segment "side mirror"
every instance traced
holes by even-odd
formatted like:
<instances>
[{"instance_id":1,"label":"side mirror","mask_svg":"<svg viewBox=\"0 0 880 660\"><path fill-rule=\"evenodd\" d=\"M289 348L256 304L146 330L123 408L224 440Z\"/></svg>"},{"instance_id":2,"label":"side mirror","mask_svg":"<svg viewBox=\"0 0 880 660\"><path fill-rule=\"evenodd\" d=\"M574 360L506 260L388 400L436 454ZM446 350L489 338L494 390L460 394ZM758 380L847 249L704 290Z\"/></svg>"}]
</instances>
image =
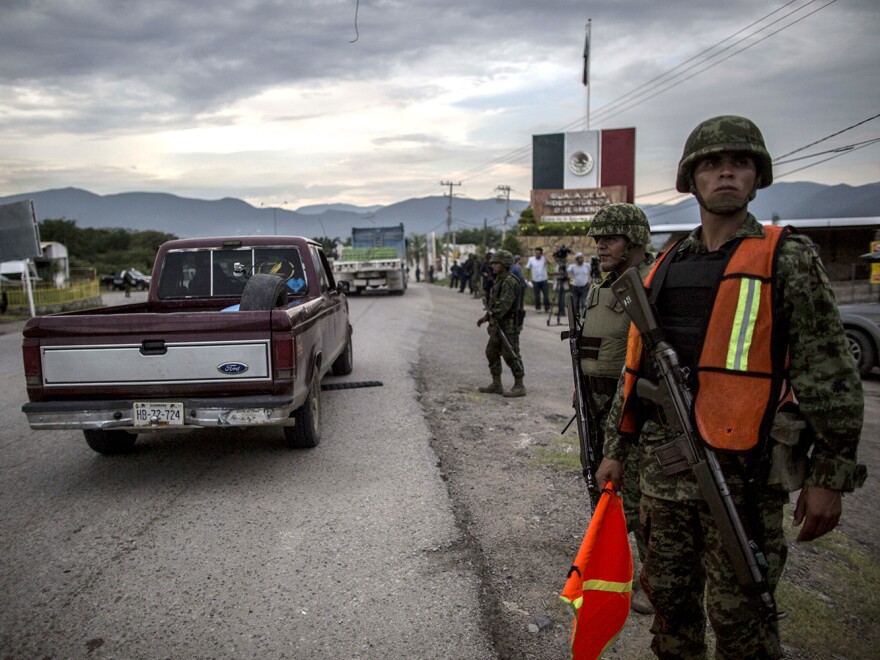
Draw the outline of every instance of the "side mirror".
<instances>
[{"instance_id":1,"label":"side mirror","mask_svg":"<svg viewBox=\"0 0 880 660\"><path fill-rule=\"evenodd\" d=\"M349 294L349 282L340 281L336 283L336 291L341 294Z\"/></svg>"}]
</instances>

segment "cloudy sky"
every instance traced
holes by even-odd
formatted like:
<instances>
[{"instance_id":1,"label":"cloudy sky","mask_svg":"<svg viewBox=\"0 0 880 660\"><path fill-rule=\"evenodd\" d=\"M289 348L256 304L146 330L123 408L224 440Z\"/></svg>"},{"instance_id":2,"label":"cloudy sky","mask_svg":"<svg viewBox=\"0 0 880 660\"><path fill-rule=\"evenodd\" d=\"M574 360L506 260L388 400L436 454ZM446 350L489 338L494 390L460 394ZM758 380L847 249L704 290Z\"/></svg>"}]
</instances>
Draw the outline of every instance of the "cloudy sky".
<instances>
[{"instance_id":1,"label":"cloudy sky","mask_svg":"<svg viewBox=\"0 0 880 660\"><path fill-rule=\"evenodd\" d=\"M866 120L880 113L880 8L875 0L739 0L720 4L701 0L578 0L223 0L0 0L0 196L73 185L100 194L156 190L203 199L230 197L293 209L310 203L339 202L369 205L444 193L440 180L463 182L456 192L471 198L492 197L498 185L511 185L514 198L527 199L531 185L531 135L584 129L588 97L581 83L585 25L592 18L590 128L637 127L637 202L659 202L673 197L674 171L686 136L702 118L729 113L749 116L760 125L775 158L841 132L784 160L813 156L777 166L777 174L809 166L783 180L857 184L880 181L880 119ZM859 147L821 164L836 148Z\"/></svg>"}]
</instances>

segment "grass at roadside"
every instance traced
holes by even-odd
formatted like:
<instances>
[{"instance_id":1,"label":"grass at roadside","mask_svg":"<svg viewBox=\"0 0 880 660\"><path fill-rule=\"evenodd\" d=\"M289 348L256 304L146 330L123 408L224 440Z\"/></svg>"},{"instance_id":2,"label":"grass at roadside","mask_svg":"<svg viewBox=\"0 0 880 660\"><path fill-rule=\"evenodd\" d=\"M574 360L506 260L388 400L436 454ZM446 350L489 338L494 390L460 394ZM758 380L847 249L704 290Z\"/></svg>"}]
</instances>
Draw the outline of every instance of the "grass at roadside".
<instances>
[{"instance_id":1,"label":"grass at roadside","mask_svg":"<svg viewBox=\"0 0 880 660\"><path fill-rule=\"evenodd\" d=\"M576 431L571 435L553 437L546 444L530 446L530 461L541 465L545 465L559 471L568 471L581 472L579 448ZM574 431L570 428L569 435Z\"/></svg>"},{"instance_id":2,"label":"grass at roadside","mask_svg":"<svg viewBox=\"0 0 880 660\"><path fill-rule=\"evenodd\" d=\"M6 313L0 315L0 324L6 324L13 323L21 321L25 321L30 318L30 314L22 314L12 313L7 311Z\"/></svg>"},{"instance_id":3,"label":"grass at roadside","mask_svg":"<svg viewBox=\"0 0 880 660\"><path fill-rule=\"evenodd\" d=\"M843 658L850 659L875 657L880 644L880 566L868 550L840 532L835 531L809 544L795 544L798 529L792 527L790 510L786 510L785 526L790 552L783 577L777 589L778 607L789 615L780 624L781 636L788 658ZM581 472L576 434L554 437L545 443L529 446L529 462L563 472Z\"/></svg>"},{"instance_id":4,"label":"grass at roadside","mask_svg":"<svg viewBox=\"0 0 880 660\"><path fill-rule=\"evenodd\" d=\"M797 534L787 515L785 524L791 550L783 578L777 589L777 600L780 609L788 613L788 618L781 623L781 637L793 658L874 658L880 643L880 568L866 549L836 530L806 546L792 543Z\"/></svg>"}]
</instances>

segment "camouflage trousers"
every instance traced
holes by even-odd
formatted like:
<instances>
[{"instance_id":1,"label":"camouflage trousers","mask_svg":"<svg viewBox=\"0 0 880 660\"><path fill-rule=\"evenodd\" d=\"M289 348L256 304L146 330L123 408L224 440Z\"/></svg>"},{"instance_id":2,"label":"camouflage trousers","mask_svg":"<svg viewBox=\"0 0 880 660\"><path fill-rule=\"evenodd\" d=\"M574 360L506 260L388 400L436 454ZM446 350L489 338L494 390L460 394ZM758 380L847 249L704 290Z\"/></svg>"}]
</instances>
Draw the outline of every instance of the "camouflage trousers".
<instances>
[{"instance_id":1,"label":"camouflage trousers","mask_svg":"<svg viewBox=\"0 0 880 660\"><path fill-rule=\"evenodd\" d=\"M524 370L519 351L519 329L514 330L509 327L503 329L515 354L510 352L504 344L499 332L496 328L490 336L486 348L485 353L489 363L490 373L494 376L500 376L502 372L501 361L502 357L511 370L515 378L520 378L524 376Z\"/></svg>"},{"instance_id":2,"label":"camouflage trousers","mask_svg":"<svg viewBox=\"0 0 880 660\"><path fill-rule=\"evenodd\" d=\"M622 491L623 503L627 531L632 533L636 541L639 559L643 564L646 554L646 545L640 520L640 512L641 490L639 480L639 452L634 449L628 452L624 465L624 475ZM598 439L597 446L592 447L594 458L594 475L604 456L603 449L604 429L607 415L602 415L597 421L597 431L594 437ZM598 402L600 395L593 395L594 401ZM605 484L596 484L601 489ZM592 505L596 506L597 500Z\"/></svg>"},{"instance_id":3,"label":"camouflage trousers","mask_svg":"<svg viewBox=\"0 0 880 660\"><path fill-rule=\"evenodd\" d=\"M707 613L717 640L715 658L760 659L780 657L774 640L778 638L778 624L764 621L756 601L744 593L738 582L722 540L704 500L671 501L643 495L641 511L647 545L647 555L639 579L656 612L651 629L653 636L651 647L657 657L663 659L693 659L706 657L705 630ZM771 589L775 590L787 556L787 547L782 527L784 502L788 499L786 494L768 490L756 497L756 508L763 534L761 545L769 565L767 578Z\"/></svg>"}]
</instances>

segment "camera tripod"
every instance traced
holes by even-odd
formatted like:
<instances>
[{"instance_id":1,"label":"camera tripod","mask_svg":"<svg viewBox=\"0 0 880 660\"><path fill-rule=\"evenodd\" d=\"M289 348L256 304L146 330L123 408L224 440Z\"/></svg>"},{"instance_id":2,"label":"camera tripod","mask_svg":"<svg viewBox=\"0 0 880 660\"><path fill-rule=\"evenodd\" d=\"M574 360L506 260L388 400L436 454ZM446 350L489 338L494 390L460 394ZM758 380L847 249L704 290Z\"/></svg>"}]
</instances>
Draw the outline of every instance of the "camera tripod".
<instances>
[{"instance_id":1,"label":"camera tripod","mask_svg":"<svg viewBox=\"0 0 880 660\"><path fill-rule=\"evenodd\" d=\"M562 325L561 318L566 315L564 304L566 294L570 288L567 276L561 277L557 276L556 280L556 284L553 291L550 308L548 309L547 326L551 326L551 319L555 308L556 312L556 325Z\"/></svg>"}]
</instances>

